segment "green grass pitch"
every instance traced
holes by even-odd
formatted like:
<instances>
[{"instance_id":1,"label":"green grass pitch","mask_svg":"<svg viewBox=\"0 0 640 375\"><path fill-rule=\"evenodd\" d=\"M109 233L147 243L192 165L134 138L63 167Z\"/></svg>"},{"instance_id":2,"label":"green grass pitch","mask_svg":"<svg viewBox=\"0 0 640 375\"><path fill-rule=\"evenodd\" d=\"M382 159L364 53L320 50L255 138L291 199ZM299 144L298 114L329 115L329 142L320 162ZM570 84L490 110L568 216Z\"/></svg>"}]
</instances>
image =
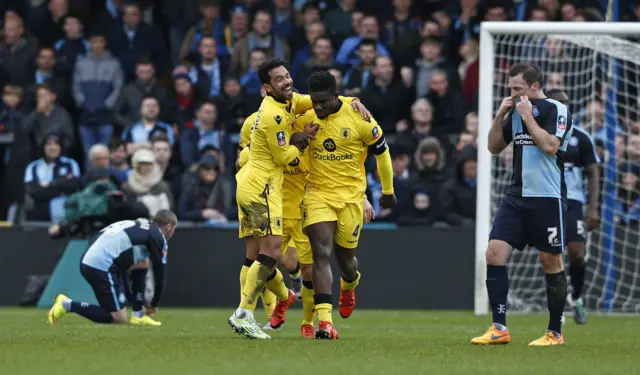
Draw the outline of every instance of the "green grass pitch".
<instances>
[{"instance_id":1,"label":"green grass pitch","mask_svg":"<svg viewBox=\"0 0 640 375\"><path fill-rule=\"evenodd\" d=\"M27 374L86 374L186 375L223 374L323 374L390 375L420 374L640 374L640 317L590 316L587 326L577 326L571 320L564 326L567 346L547 348L529 348L526 343L542 335L546 326L546 316L512 315L508 321L513 341L506 346L476 347L469 345L469 339L485 330L489 317L476 317L467 312L376 311L356 310L351 318L343 321L335 311L341 339L334 342L299 339L300 310L292 311L283 330L272 334L272 340L265 342L250 341L233 333L226 322L233 309L212 310L200 309L162 309L156 318L164 323L162 327L104 326L93 324L77 316L68 315L55 326L47 325L44 309L1 309L0 314L0 374L14 375ZM264 321L263 312L259 309L257 317Z\"/></svg>"}]
</instances>

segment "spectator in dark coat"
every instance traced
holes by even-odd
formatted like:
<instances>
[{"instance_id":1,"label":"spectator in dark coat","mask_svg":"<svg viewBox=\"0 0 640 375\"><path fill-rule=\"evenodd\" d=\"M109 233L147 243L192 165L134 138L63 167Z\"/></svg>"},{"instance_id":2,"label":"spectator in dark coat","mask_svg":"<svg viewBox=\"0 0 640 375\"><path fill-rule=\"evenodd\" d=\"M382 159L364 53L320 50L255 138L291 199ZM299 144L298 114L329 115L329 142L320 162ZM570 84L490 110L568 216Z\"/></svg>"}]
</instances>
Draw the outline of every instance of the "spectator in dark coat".
<instances>
[{"instance_id":1,"label":"spectator in dark coat","mask_svg":"<svg viewBox=\"0 0 640 375\"><path fill-rule=\"evenodd\" d=\"M361 39L358 57L359 61L346 71L343 80L343 84L346 94L352 96L357 96L369 85L369 81L375 78L373 74L377 53L376 41L372 39Z\"/></svg>"},{"instance_id":2,"label":"spectator in dark coat","mask_svg":"<svg viewBox=\"0 0 640 375\"><path fill-rule=\"evenodd\" d=\"M222 123L218 119L218 112L215 103L209 101L205 101L200 104L196 113L196 120L193 128L185 128L180 137L180 143L182 161L185 166L189 166L197 161L200 154L205 147L212 147L222 150L225 156L226 160L234 160L235 150L231 142L230 134L224 128Z\"/></svg>"},{"instance_id":3,"label":"spectator in dark coat","mask_svg":"<svg viewBox=\"0 0 640 375\"><path fill-rule=\"evenodd\" d=\"M465 109L460 107L464 103L461 93L450 87L448 82L447 75L444 71L435 71L431 74L430 81L430 90L427 98L432 104L434 108L435 120L439 131L442 135L459 133L464 124Z\"/></svg>"},{"instance_id":4,"label":"spectator in dark coat","mask_svg":"<svg viewBox=\"0 0 640 375\"><path fill-rule=\"evenodd\" d=\"M437 210L434 206L437 196L431 195L426 191L418 189L414 192L412 198L412 206L410 212L396 221L396 224L400 226L422 226L424 227L433 225L436 220L438 215Z\"/></svg>"},{"instance_id":5,"label":"spectator in dark coat","mask_svg":"<svg viewBox=\"0 0 640 375\"><path fill-rule=\"evenodd\" d=\"M121 24L123 7L125 0L106 0L103 5L96 11L91 20L91 32L102 31L108 31L116 27Z\"/></svg>"},{"instance_id":6,"label":"spectator in dark coat","mask_svg":"<svg viewBox=\"0 0 640 375\"><path fill-rule=\"evenodd\" d=\"M206 96L209 98L214 98L220 95L222 91L223 80L227 70L226 60L219 57L217 53L217 42L213 37L205 36L200 39L198 47L197 53L194 57L194 66L197 72L197 76L198 84L206 89Z\"/></svg>"},{"instance_id":7,"label":"spectator in dark coat","mask_svg":"<svg viewBox=\"0 0 640 375\"><path fill-rule=\"evenodd\" d=\"M470 145L463 148L458 156L456 163L455 174L443 187L440 197L442 204L443 218L448 224L457 226L465 223L469 223L475 220L476 212L477 161L477 153L475 147Z\"/></svg>"},{"instance_id":8,"label":"spectator in dark coat","mask_svg":"<svg viewBox=\"0 0 640 375\"><path fill-rule=\"evenodd\" d=\"M442 185L447 181L446 164L446 154L439 140L434 137L425 137L419 144L414 156L414 172L410 184L413 191L421 190L425 191L429 196L433 198L432 205L437 208L438 204L438 199ZM437 213L441 210L436 209Z\"/></svg>"},{"instance_id":9,"label":"spectator in dark coat","mask_svg":"<svg viewBox=\"0 0 640 375\"><path fill-rule=\"evenodd\" d=\"M56 95L57 103L68 111L75 109L75 106L72 100L66 78L56 74L56 58L55 51L50 47L45 47L40 50L37 59L37 69L34 74L33 80L33 84L28 87L27 98L31 106L35 106L36 98L36 88L40 85L46 83L53 90Z\"/></svg>"},{"instance_id":10,"label":"spectator in dark coat","mask_svg":"<svg viewBox=\"0 0 640 375\"><path fill-rule=\"evenodd\" d=\"M337 45L343 41L351 35L353 30L352 27L352 13L355 11L357 0L343 0L338 2L338 6L328 11L324 18L325 23L329 34Z\"/></svg>"},{"instance_id":11,"label":"spectator in dark coat","mask_svg":"<svg viewBox=\"0 0 640 375\"><path fill-rule=\"evenodd\" d=\"M422 23L418 13L411 11L412 2L409 0L397 0L393 2L393 14L383 26L384 39L389 45L393 56L397 64L403 65L407 63L411 63L410 58L405 51L415 50L419 44L420 38L419 31L422 27Z\"/></svg>"},{"instance_id":12,"label":"spectator in dark coat","mask_svg":"<svg viewBox=\"0 0 640 375\"><path fill-rule=\"evenodd\" d=\"M49 0L47 8L43 7L39 8L33 8L29 15L29 29L34 36L39 40L40 46L47 47L52 47L56 41L60 40L65 36L63 28L64 20L69 11L69 7L68 0Z\"/></svg>"},{"instance_id":13,"label":"spectator in dark coat","mask_svg":"<svg viewBox=\"0 0 640 375\"><path fill-rule=\"evenodd\" d=\"M201 96L194 85L192 77L188 73L176 72L177 68L175 68L173 76L175 100L177 104L176 111L174 115L174 122L179 134L186 128L194 128L193 120L195 117L196 108Z\"/></svg>"},{"instance_id":14,"label":"spectator in dark coat","mask_svg":"<svg viewBox=\"0 0 640 375\"><path fill-rule=\"evenodd\" d=\"M374 72L375 79L369 81L369 84L362 94L361 100L367 107L371 109L374 116L382 128L384 132L394 133L397 122L404 118L405 114L409 112L409 108L415 97L415 89L412 87L408 87L400 80L394 78L394 67L390 58L382 56L378 56L375 63Z\"/></svg>"},{"instance_id":15,"label":"spectator in dark coat","mask_svg":"<svg viewBox=\"0 0 640 375\"><path fill-rule=\"evenodd\" d=\"M260 91L262 88L262 84L258 76L258 69L261 64L266 61L267 57L267 53L264 49L260 48L255 48L250 52L249 61L250 66L248 72L241 76L240 83L244 89L248 96L254 96L259 95Z\"/></svg>"},{"instance_id":16,"label":"spectator in dark coat","mask_svg":"<svg viewBox=\"0 0 640 375\"><path fill-rule=\"evenodd\" d=\"M84 27L79 18L73 15L68 15L64 21L64 29L65 33L62 39L58 40L53 46L56 52L57 61L56 65L57 71L65 77L70 77L79 56L83 56L90 51L90 47L88 41L84 38L83 33Z\"/></svg>"},{"instance_id":17,"label":"spectator in dark coat","mask_svg":"<svg viewBox=\"0 0 640 375\"><path fill-rule=\"evenodd\" d=\"M224 128L230 133L239 133L245 118L258 109L261 99L261 95L257 97L246 95L238 79L233 76L227 76L224 82L222 94L215 100L216 106L219 110L218 116L220 121L224 124Z\"/></svg>"},{"instance_id":18,"label":"spectator in dark coat","mask_svg":"<svg viewBox=\"0 0 640 375\"><path fill-rule=\"evenodd\" d=\"M32 160L29 156L30 151L30 146L22 130L23 119L27 114L28 109L21 101L23 91L19 86L8 85L3 88L2 102L0 105L0 185L2 193L0 196L0 220L4 220L9 206L24 197L23 174L27 164Z\"/></svg>"},{"instance_id":19,"label":"spectator in dark coat","mask_svg":"<svg viewBox=\"0 0 640 375\"><path fill-rule=\"evenodd\" d=\"M273 0L273 29L276 36L284 40L289 40L292 38L295 27L294 15L292 5L292 0Z\"/></svg>"},{"instance_id":20,"label":"spectator in dark coat","mask_svg":"<svg viewBox=\"0 0 640 375\"><path fill-rule=\"evenodd\" d=\"M90 148L88 157L89 163L85 170L92 168L102 168L108 171L108 178L118 186L127 181L128 173L118 168L113 167L110 162L110 152L108 146L101 144L96 144ZM86 178L85 180L85 184L89 182Z\"/></svg>"},{"instance_id":21,"label":"spectator in dark coat","mask_svg":"<svg viewBox=\"0 0 640 375\"><path fill-rule=\"evenodd\" d=\"M294 58L291 64L291 75L295 78L301 68L308 60L312 55L312 45L314 41L318 38L326 35L325 28L324 24L320 21L316 21L306 25L305 26L306 44L303 46L295 53Z\"/></svg>"},{"instance_id":22,"label":"spectator in dark coat","mask_svg":"<svg viewBox=\"0 0 640 375\"><path fill-rule=\"evenodd\" d=\"M136 63L144 56L149 56L155 65L156 71L159 75L163 73L167 57L163 39L156 27L141 21L141 12L138 4L128 3L124 6L123 24L112 29L109 36L109 50L120 60L127 83L135 79Z\"/></svg>"},{"instance_id":23,"label":"spectator in dark coat","mask_svg":"<svg viewBox=\"0 0 640 375\"><path fill-rule=\"evenodd\" d=\"M184 0L176 2L175 0L161 0L162 12L170 27L169 32L169 36L171 56L171 60L174 66L178 64L180 60L180 49L185 37L186 32L189 27L197 23L200 17L200 13L199 6L200 0Z\"/></svg>"},{"instance_id":24,"label":"spectator in dark coat","mask_svg":"<svg viewBox=\"0 0 640 375\"><path fill-rule=\"evenodd\" d=\"M226 59L231 55L225 43L227 28L224 22L220 16L220 0L200 0L200 11L202 15L201 19L192 27L187 31L180 47L180 59L191 59L197 52L198 48L203 37L213 38L215 42L219 45L218 56Z\"/></svg>"},{"instance_id":25,"label":"spectator in dark coat","mask_svg":"<svg viewBox=\"0 0 640 375\"><path fill-rule=\"evenodd\" d=\"M24 87L28 86L32 81L33 73L35 70L35 63L37 52L37 46L26 37L24 33L23 21L18 16L14 15L10 17L6 17L3 27L4 35L4 41L0 46L0 82L3 85L9 82Z\"/></svg>"},{"instance_id":26,"label":"spectator in dark coat","mask_svg":"<svg viewBox=\"0 0 640 375\"><path fill-rule=\"evenodd\" d=\"M294 85L299 91L299 92L304 94L308 93L308 86L307 82L309 77L313 72L321 70L327 70L336 66L336 62L333 56L333 48L331 41L328 37L319 37L313 42L312 49L312 56L300 67L294 80Z\"/></svg>"},{"instance_id":27,"label":"spectator in dark coat","mask_svg":"<svg viewBox=\"0 0 640 375\"><path fill-rule=\"evenodd\" d=\"M63 219L65 214L64 205L67 195L76 191L78 186L69 182L74 177L80 177L80 170L77 162L62 155L63 146L61 138L53 134L44 137L42 145L43 157L30 163L26 168L24 179L27 193L32 201L32 209L28 210L27 216L29 220L58 222Z\"/></svg>"},{"instance_id":28,"label":"spectator in dark coat","mask_svg":"<svg viewBox=\"0 0 640 375\"><path fill-rule=\"evenodd\" d=\"M47 134L55 133L64 138L64 147L62 151L65 154L75 143L75 128L72 120L67 111L56 103L56 95L50 85L46 83L37 86L36 91L36 108L26 117L21 129L33 139L35 145L42 145Z\"/></svg>"},{"instance_id":29,"label":"spectator in dark coat","mask_svg":"<svg viewBox=\"0 0 640 375\"><path fill-rule=\"evenodd\" d=\"M178 216L180 220L185 220L197 222L209 221L226 222L227 219L224 213L225 208L231 210L232 202L231 189L221 187L229 182L219 177L219 164L217 159L210 155L205 155L199 160L196 171L188 171L184 177L184 188L181 194L178 207ZM226 193L216 194L216 198L209 203L209 199L218 185L228 192Z\"/></svg>"},{"instance_id":30,"label":"spectator in dark coat","mask_svg":"<svg viewBox=\"0 0 640 375\"><path fill-rule=\"evenodd\" d=\"M85 156L93 144L100 143L105 144L109 142L113 134L112 113L123 85L123 76L120 63L106 50L106 41L103 34L96 33L89 38L91 52L78 59L74 71L72 86L73 96L77 105L81 108L79 120L79 131Z\"/></svg>"},{"instance_id":31,"label":"spectator in dark coat","mask_svg":"<svg viewBox=\"0 0 640 375\"><path fill-rule=\"evenodd\" d=\"M109 142L108 146L110 154L110 166L113 168L118 169L126 173L130 173L131 169L128 163L126 149L126 143L120 138L115 137Z\"/></svg>"},{"instance_id":32,"label":"spectator in dark coat","mask_svg":"<svg viewBox=\"0 0 640 375\"><path fill-rule=\"evenodd\" d=\"M180 197L180 193L182 189L182 175L181 170L173 158L173 151L172 146L167 136L163 134L160 134L153 137L151 141L151 148L156 157L156 162L163 174L163 179L170 187L173 197Z\"/></svg>"},{"instance_id":33,"label":"spectator in dark coat","mask_svg":"<svg viewBox=\"0 0 640 375\"><path fill-rule=\"evenodd\" d=\"M160 109L159 120L163 122L170 123L174 120L175 106L173 102L169 91L158 82L155 75L155 69L153 63L146 58L142 58L138 62L136 69L136 79L124 86L124 87L114 110L114 122L122 128L129 126L140 119L140 110L143 99L149 96L154 97L159 101Z\"/></svg>"}]
</instances>

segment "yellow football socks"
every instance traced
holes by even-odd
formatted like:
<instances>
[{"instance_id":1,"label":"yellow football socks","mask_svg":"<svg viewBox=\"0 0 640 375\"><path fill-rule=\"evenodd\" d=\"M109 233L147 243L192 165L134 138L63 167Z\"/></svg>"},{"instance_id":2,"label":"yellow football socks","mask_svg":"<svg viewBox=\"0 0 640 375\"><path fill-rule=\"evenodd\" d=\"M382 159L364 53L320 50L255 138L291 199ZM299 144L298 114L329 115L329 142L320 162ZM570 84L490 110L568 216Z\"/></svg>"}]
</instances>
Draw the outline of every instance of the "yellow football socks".
<instances>
[{"instance_id":1,"label":"yellow football socks","mask_svg":"<svg viewBox=\"0 0 640 375\"><path fill-rule=\"evenodd\" d=\"M272 267L269 267L260 261L255 261L248 270L246 280L244 286L240 305L239 307L246 310L253 311L255 310L257 299L265 288L266 280L272 272Z\"/></svg>"},{"instance_id":2,"label":"yellow football socks","mask_svg":"<svg viewBox=\"0 0 640 375\"><path fill-rule=\"evenodd\" d=\"M243 293L245 284L247 279L247 275L250 268L250 266L247 266L246 264L242 266L240 273L240 287L241 299Z\"/></svg>"},{"instance_id":3,"label":"yellow football socks","mask_svg":"<svg viewBox=\"0 0 640 375\"><path fill-rule=\"evenodd\" d=\"M276 301L276 297L275 294L266 288L265 288L262 293L261 298L262 296L262 303L266 313L268 319L269 318L270 318L275 308Z\"/></svg>"},{"instance_id":4,"label":"yellow football socks","mask_svg":"<svg viewBox=\"0 0 640 375\"><path fill-rule=\"evenodd\" d=\"M287 300L289 297L289 291L284 282L283 276L279 269L275 268L275 275L266 282L266 286L270 291L274 293L278 300L283 301Z\"/></svg>"},{"instance_id":5,"label":"yellow football socks","mask_svg":"<svg viewBox=\"0 0 640 375\"><path fill-rule=\"evenodd\" d=\"M346 282L342 277L340 281L341 285L341 288L344 290L352 290L356 288L359 283L360 279L361 276L359 272L357 272L357 276L355 280L351 282Z\"/></svg>"},{"instance_id":6,"label":"yellow football socks","mask_svg":"<svg viewBox=\"0 0 640 375\"><path fill-rule=\"evenodd\" d=\"M299 266L297 269L297 271L290 273L289 274L290 278L292 279L296 279L300 277L301 275L301 271Z\"/></svg>"},{"instance_id":7,"label":"yellow football socks","mask_svg":"<svg viewBox=\"0 0 640 375\"><path fill-rule=\"evenodd\" d=\"M303 281L303 286L301 292L301 296L303 307L303 318L302 325L313 325L316 313L314 299L314 290L312 289L313 285L312 285L311 281Z\"/></svg>"},{"instance_id":8,"label":"yellow football socks","mask_svg":"<svg viewBox=\"0 0 640 375\"><path fill-rule=\"evenodd\" d=\"M321 303L315 305L315 309L318 315L318 319L321 321L328 322L332 324L333 324L332 317L332 304L330 303Z\"/></svg>"}]
</instances>

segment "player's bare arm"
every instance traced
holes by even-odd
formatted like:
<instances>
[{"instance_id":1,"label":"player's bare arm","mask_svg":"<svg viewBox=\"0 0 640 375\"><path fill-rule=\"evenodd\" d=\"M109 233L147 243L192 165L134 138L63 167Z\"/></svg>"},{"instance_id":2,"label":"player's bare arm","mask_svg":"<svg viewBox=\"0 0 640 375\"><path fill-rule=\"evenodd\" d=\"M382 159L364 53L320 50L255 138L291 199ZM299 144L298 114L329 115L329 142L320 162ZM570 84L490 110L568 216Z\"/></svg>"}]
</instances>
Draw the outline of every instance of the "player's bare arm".
<instances>
[{"instance_id":1,"label":"player's bare arm","mask_svg":"<svg viewBox=\"0 0 640 375\"><path fill-rule=\"evenodd\" d=\"M500 106L494 119L489 133L488 144L488 150L493 154L498 154L504 150L508 146L504 139L503 134L502 127L505 116L507 115L513 106L513 97L505 97L502 102Z\"/></svg>"},{"instance_id":2,"label":"player's bare arm","mask_svg":"<svg viewBox=\"0 0 640 375\"><path fill-rule=\"evenodd\" d=\"M588 182L589 199L589 203L586 217L584 218L587 225L587 230L590 231L594 230L597 226L599 221L598 202L598 198L600 195L600 191L599 176L600 176L598 164L593 164L584 168L584 173L586 174Z\"/></svg>"},{"instance_id":3,"label":"player's bare arm","mask_svg":"<svg viewBox=\"0 0 640 375\"><path fill-rule=\"evenodd\" d=\"M520 101L516 104L516 108L526 126L528 131L534 142L544 153L550 156L556 154L561 144L561 139L553 134L550 134L537 123L532 113L532 105L527 96L520 96Z\"/></svg>"}]
</instances>

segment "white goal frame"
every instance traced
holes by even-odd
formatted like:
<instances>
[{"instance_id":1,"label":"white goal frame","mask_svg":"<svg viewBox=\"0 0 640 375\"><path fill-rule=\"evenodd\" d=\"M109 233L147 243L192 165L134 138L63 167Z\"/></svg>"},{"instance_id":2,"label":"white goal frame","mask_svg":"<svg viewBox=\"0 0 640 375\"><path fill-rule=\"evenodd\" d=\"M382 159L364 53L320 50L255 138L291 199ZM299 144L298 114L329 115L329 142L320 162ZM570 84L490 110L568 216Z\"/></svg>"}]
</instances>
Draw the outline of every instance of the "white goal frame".
<instances>
[{"instance_id":1,"label":"white goal frame","mask_svg":"<svg viewBox=\"0 0 640 375\"><path fill-rule=\"evenodd\" d=\"M567 34L628 36L633 35L640 35L640 27L638 23L580 22L482 22L480 30L480 66L479 89L479 125L477 142L478 146L477 199L475 258L474 311L475 315L485 315L489 313L489 303L485 285L486 271L485 251L487 246L491 225L491 194L492 156L488 150L488 134L493 120L494 106L494 64L495 60L494 45L494 35L505 34L535 35L550 34L560 35Z\"/></svg>"}]
</instances>

